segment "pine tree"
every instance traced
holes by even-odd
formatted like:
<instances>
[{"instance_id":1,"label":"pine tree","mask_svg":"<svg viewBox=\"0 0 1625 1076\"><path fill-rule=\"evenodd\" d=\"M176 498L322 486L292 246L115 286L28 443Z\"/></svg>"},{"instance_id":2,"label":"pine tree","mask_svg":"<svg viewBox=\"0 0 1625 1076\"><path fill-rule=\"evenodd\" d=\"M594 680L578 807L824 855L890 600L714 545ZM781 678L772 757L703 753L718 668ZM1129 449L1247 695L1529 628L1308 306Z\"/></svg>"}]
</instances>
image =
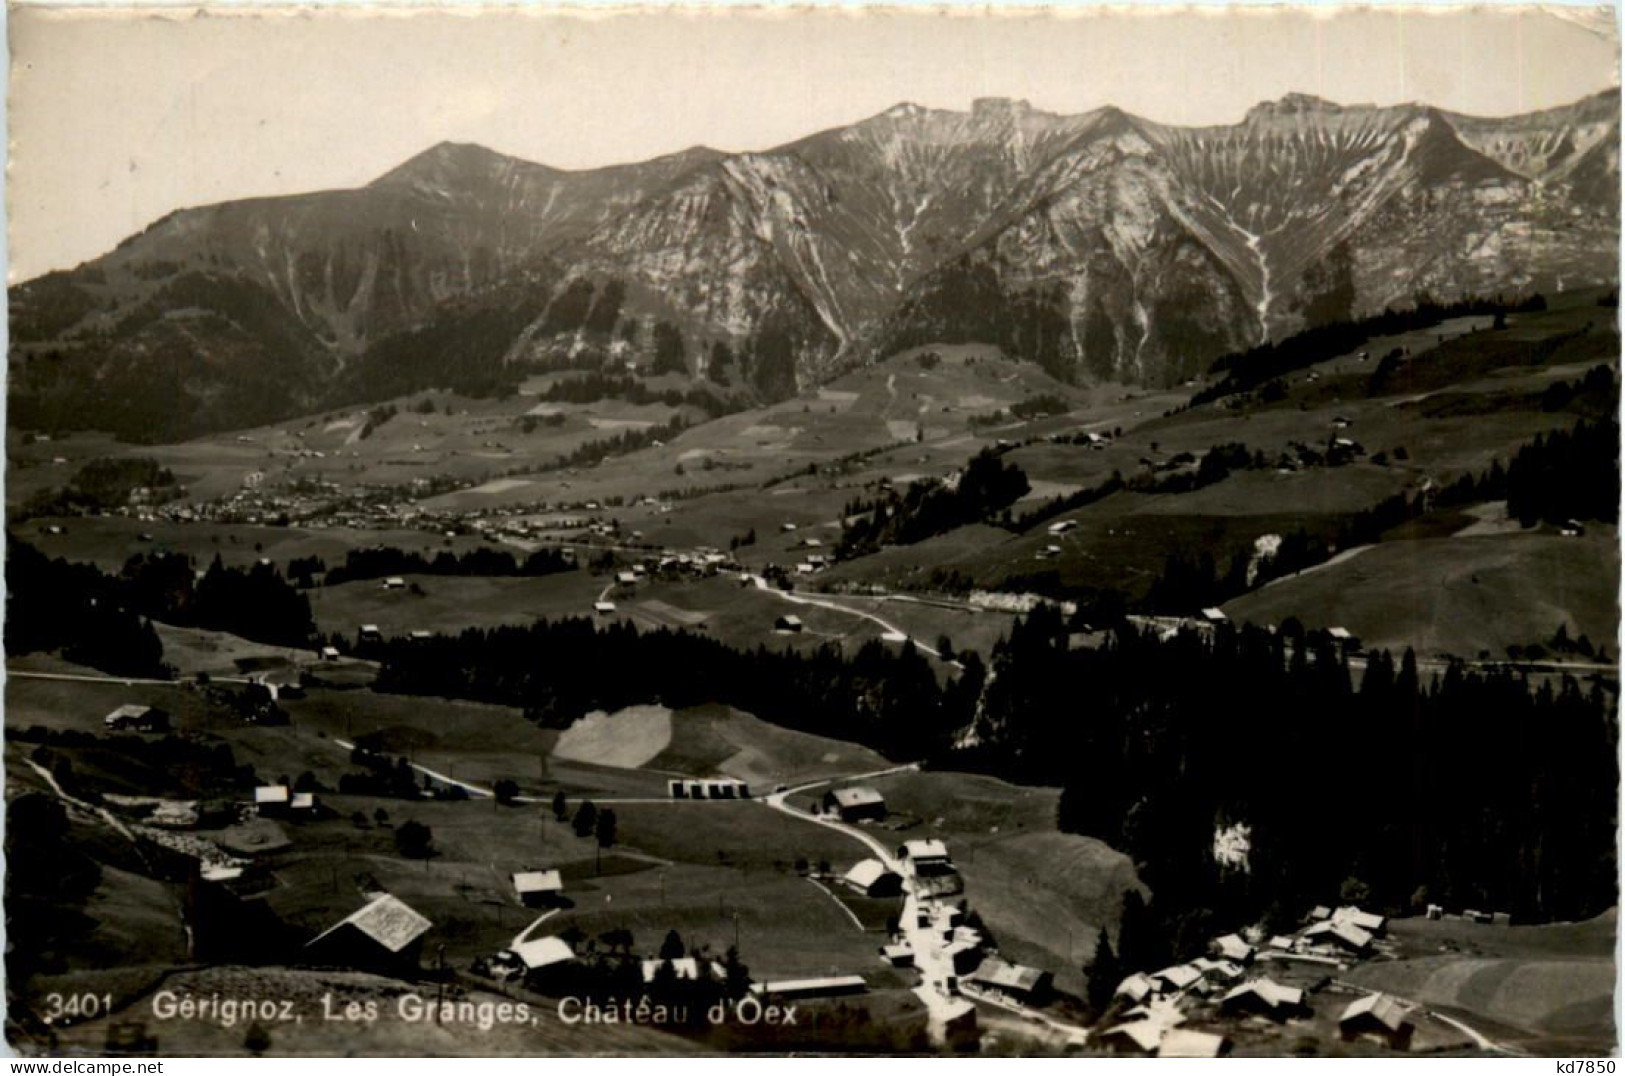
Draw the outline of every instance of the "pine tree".
<instances>
[{"instance_id":1,"label":"pine tree","mask_svg":"<svg viewBox=\"0 0 1625 1076\"><path fill-rule=\"evenodd\" d=\"M1086 981L1086 999L1091 1011L1097 1018L1104 1014L1110 1005L1117 986L1123 977L1122 968L1112 947L1106 931L1103 926L1097 937L1095 951L1091 960L1084 970Z\"/></svg>"}]
</instances>

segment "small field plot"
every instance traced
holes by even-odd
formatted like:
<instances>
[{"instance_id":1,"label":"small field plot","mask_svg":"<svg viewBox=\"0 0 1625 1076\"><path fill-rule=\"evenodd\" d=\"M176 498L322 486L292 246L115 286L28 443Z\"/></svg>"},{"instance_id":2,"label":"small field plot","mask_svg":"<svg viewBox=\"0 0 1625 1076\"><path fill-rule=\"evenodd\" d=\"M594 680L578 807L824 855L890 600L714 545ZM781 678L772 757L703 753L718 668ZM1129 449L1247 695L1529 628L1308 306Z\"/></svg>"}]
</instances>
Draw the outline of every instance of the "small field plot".
<instances>
[{"instance_id":1,"label":"small field plot","mask_svg":"<svg viewBox=\"0 0 1625 1076\"><path fill-rule=\"evenodd\" d=\"M468 627L523 626L541 618L593 615L592 605L608 581L578 570L537 577L478 577L414 575L406 578L406 587L386 589L380 580L359 580L307 591L320 631L353 636L362 624L376 624L386 637L424 631L455 634Z\"/></svg>"},{"instance_id":2,"label":"small field plot","mask_svg":"<svg viewBox=\"0 0 1625 1076\"><path fill-rule=\"evenodd\" d=\"M612 714L602 711L594 711L580 718L559 736L552 752L559 759L591 762L606 766L634 768L649 762L667 748L672 738L672 711L662 706L640 705L625 708Z\"/></svg>"},{"instance_id":3,"label":"small field plot","mask_svg":"<svg viewBox=\"0 0 1625 1076\"><path fill-rule=\"evenodd\" d=\"M130 684L30 678L24 675L9 675L5 687L5 725L14 730L36 725L54 729L72 729L100 734L105 731L104 717L123 704L142 704L168 711L173 729L192 731L232 727L241 721L210 701L208 695L190 684ZM70 675L102 675L95 671L62 663L57 668L74 671Z\"/></svg>"},{"instance_id":4,"label":"small field plot","mask_svg":"<svg viewBox=\"0 0 1625 1076\"><path fill-rule=\"evenodd\" d=\"M503 778L515 780L526 793L545 791L550 795L554 786L542 781L542 766L559 733L527 720L518 709L454 699L382 694L369 691L312 691L306 699L283 702L290 714L302 748L328 753L349 771L348 752L332 741L341 738L354 742L365 737L376 742L386 755L405 758L441 773L488 788ZM253 730L243 738L253 738L253 734L277 730Z\"/></svg>"},{"instance_id":5,"label":"small field plot","mask_svg":"<svg viewBox=\"0 0 1625 1076\"><path fill-rule=\"evenodd\" d=\"M180 677L190 677L200 672L213 676L242 677L253 671L285 670L310 663L316 658L311 650L274 646L249 640L223 632L179 627L153 622L162 644L164 662L174 667Z\"/></svg>"},{"instance_id":6,"label":"small field plot","mask_svg":"<svg viewBox=\"0 0 1625 1076\"><path fill-rule=\"evenodd\" d=\"M1504 659L1507 647L1548 642L1561 624L1575 640L1584 633L1596 644L1611 643L1618 630L1617 588L1621 566L1613 528L1598 526L1579 537L1563 537L1547 530L1380 543L1344 561L1279 581L1224 606L1232 620L1276 624L1293 615L1310 627L1345 626L1369 649L1403 650L1407 645L1425 653Z\"/></svg>"},{"instance_id":7,"label":"small field plot","mask_svg":"<svg viewBox=\"0 0 1625 1076\"><path fill-rule=\"evenodd\" d=\"M663 859L705 866L721 866L749 872L777 872L804 858L812 866L823 860L849 859L863 847L855 839L828 828L790 817L754 801L718 802L675 801L664 803L615 805L623 844Z\"/></svg>"},{"instance_id":8,"label":"small field plot","mask_svg":"<svg viewBox=\"0 0 1625 1076\"><path fill-rule=\"evenodd\" d=\"M718 957L737 941L742 959L757 980L852 974L863 974L873 988L904 984L904 975L885 966L878 958L879 937L857 927L837 903L793 870L724 868L678 864L667 868L597 879L594 891L545 924L546 933L555 934L574 925L593 938L609 930L626 929L633 933L635 948L653 952L669 930L676 930L688 947L706 947Z\"/></svg>"},{"instance_id":9,"label":"small field plot","mask_svg":"<svg viewBox=\"0 0 1625 1076\"><path fill-rule=\"evenodd\" d=\"M747 781L759 796L777 784L795 784L831 776L869 772L889 768L893 764L871 750L849 742L826 738L776 726L730 707L711 705L679 711L672 716L671 739L667 748L647 762L651 768L704 776L719 772Z\"/></svg>"},{"instance_id":10,"label":"small field plot","mask_svg":"<svg viewBox=\"0 0 1625 1076\"><path fill-rule=\"evenodd\" d=\"M1616 912L1583 923L1530 926L1480 925L1461 920L1394 920L1390 931L1401 947L1402 959L1364 963L1347 976L1361 986L1385 991L1459 1015L1476 1026L1486 1021L1495 1026L1492 1037L1510 1039L1540 1054L1604 1053L1617 1042L1613 1016L1613 990L1617 974L1613 958Z\"/></svg>"}]
</instances>

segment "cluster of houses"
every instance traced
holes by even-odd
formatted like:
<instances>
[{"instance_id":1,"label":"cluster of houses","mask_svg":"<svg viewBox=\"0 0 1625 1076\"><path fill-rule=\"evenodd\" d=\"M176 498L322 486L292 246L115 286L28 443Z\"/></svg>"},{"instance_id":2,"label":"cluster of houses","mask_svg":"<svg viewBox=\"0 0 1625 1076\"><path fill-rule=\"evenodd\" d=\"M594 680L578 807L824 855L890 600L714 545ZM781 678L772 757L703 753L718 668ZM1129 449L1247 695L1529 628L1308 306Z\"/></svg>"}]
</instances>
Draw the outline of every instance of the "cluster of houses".
<instances>
[{"instance_id":1,"label":"cluster of houses","mask_svg":"<svg viewBox=\"0 0 1625 1076\"><path fill-rule=\"evenodd\" d=\"M1260 948L1238 934L1227 934L1211 941L1208 955L1150 973L1137 972L1126 977L1114 991L1118 1006L1125 1006L1114 1025L1099 1034L1098 1040L1107 1050L1157 1056L1218 1056L1231 1048L1228 1036L1212 1031L1200 1031L1183 1026L1195 1009L1213 1017L1281 1024L1313 1016L1308 989L1280 982L1262 971L1266 963L1295 961L1338 967L1349 958L1370 955L1387 928L1384 917L1350 906L1314 908L1298 934L1271 937ZM1370 1040L1392 1049L1407 1049L1414 1028L1409 1009L1391 996L1371 992L1343 1006L1336 1023L1343 1041Z\"/></svg>"}]
</instances>

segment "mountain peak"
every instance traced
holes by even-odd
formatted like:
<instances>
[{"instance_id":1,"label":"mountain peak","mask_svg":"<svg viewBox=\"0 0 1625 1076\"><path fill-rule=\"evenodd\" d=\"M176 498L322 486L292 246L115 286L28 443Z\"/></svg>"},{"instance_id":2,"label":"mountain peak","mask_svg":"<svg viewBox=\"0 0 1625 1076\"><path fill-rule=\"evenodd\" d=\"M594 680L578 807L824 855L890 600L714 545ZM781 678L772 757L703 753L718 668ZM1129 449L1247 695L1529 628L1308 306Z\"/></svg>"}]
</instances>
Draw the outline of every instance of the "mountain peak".
<instances>
[{"instance_id":1,"label":"mountain peak","mask_svg":"<svg viewBox=\"0 0 1625 1076\"><path fill-rule=\"evenodd\" d=\"M1262 102L1248 111L1247 119L1320 113L1336 114L1345 111L1345 107L1314 95L1300 92L1290 92L1275 101Z\"/></svg>"},{"instance_id":2,"label":"mountain peak","mask_svg":"<svg viewBox=\"0 0 1625 1076\"><path fill-rule=\"evenodd\" d=\"M544 166L506 156L479 144L441 141L409 159L373 181L369 186L378 187L425 184L436 187L445 187L461 181L488 176L499 170L517 167L542 170Z\"/></svg>"},{"instance_id":3,"label":"mountain peak","mask_svg":"<svg viewBox=\"0 0 1625 1076\"><path fill-rule=\"evenodd\" d=\"M982 97L973 99L971 109L973 116L985 118L1018 117L1033 112L1032 105L1026 100L1001 97Z\"/></svg>"}]
</instances>

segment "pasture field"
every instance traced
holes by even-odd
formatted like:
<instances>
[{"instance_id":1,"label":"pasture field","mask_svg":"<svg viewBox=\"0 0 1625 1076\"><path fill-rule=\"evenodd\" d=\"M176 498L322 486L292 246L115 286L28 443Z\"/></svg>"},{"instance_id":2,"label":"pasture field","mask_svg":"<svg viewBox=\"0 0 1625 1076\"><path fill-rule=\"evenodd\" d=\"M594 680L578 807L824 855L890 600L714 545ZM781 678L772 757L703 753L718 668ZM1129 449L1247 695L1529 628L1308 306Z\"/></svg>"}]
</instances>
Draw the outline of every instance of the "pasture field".
<instances>
[{"instance_id":1,"label":"pasture field","mask_svg":"<svg viewBox=\"0 0 1625 1076\"><path fill-rule=\"evenodd\" d=\"M744 870L680 862L667 867L597 880L597 889L545 924L550 934L576 927L593 937L614 929L631 929L638 945L652 952L668 930L676 930L688 946L706 948L718 958L736 941L754 979L770 979L859 974L875 989L904 986L907 978L882 963L877 952L882 938L859 928L829 896L790 869L755 868ZM737 809L767 815L768 809L757 805Z\"/></svg>"},{"instance_id":2,"label":"pasture field","mask_svg":"<svg viewBox=\"0 0 1625 1076\"><path fill-rule=\"evenodd\" d=\"M629 707L611 714L601 710L585 714L558 736L553 748L553 757L619 768L637 768L649 762L668 748L672 739L673 715L669 709L659 706L642 705Z\"/></svg>"},{"instance_id":3,"label":"pasture field","mask_svg":"<svg viewBox=\"0 0 1625 1076\"><path fill-rule=\"evenodd\" d=\"M1573 639L1585 633L1594 643L1611 645L1618 632L1619 612L1615 594L1621 569L1615 528L1595 526L1579 537L1563 537L1548 529L1379 543L1335 564L1277 581L1223 606L1230 619L1272 625L1294 615L1309 627L1346 626L1367 648L1400 651L1409 645L1421 653L1504 660L1507 646L1548 645L1561 624Z\"/></svg>"},{"instance_id":4,"label":"pasture field","mask_svg":"<svg viewBox=\"0 0 1625 1076\"><path fill-rule=\"evenodd\" d=\"M718 772L747 781L758 796L778 783L793 785L837 775L872 772L892 767L892 763L870 749L857 744L779 727L731 707L707 706L680 711L674 715L672 741L665 751L650 761L649 766L703 775Z\"/></svg>"},{"instance_id":5,"label":"pasture field","mask_svg":"<svg viewBox=\"0 0 1625 1076\"><path fill-rule=\"evenodd\" d=\"M1458 919L1435 921L1420 919L1394 920L1390 930L1401 946L1400 960L1367 962L1348 974L1354 982L1461 1015L1475 1026L1495 1028L1494 1036L1546 1055L1610 1053L1617 1045L1614 1014L1616 912L1582 923L1533 926L1481 925Z\"/></svg>"},{"instance_id":6,"label":"pasture field","mask_svg":"<svg viewBox=\"0 0 1625 1076\"><path fill-rule=\"evenodd\" d=\"M36 678L8 674L5 687L5 726L13 731L37 725L51 729L103 733L105 716L126 702L155 706L170 712L172 725L178 730L201 731L228 728L237 721L224 713L192 684L92 682ZM94 670L58 661L50 671L72 676L101 676ZM45 663L30 661L22 667L35 668Z\"/></svg>"},{"instance_id":7,"label":"pasture field","mask_svg":"<svg viewBox=\"0 0 1625 1076\"><path fill-rule=\"evenodd\" d=\"M163 661L174 668L178 678L190 678L200 673L215 677L244 677L253 672L291 669L312 664L315 655L310 650L282 647L256 642L223 632L204 629L185 628L154 622L153 626L163 645Z\"/></svg>"},{"instance_id":8,"label":"pasture field","mask_svg":"<svg viewBox=\"0 0 1625 1076\"><path fill-rule=\"evenodd\" d=\"M333 586L317 586L306 591L319 631L354 637L361 624L377 624L386 637L402 636L417 630L454 634L471 627L524 626L542 618L594 617L593 604L614 579L575 570L534 577L503 577L416 575L406 577L406 587L386 590L382 580L356 580Z\"/></svg>"}]
</instances>

